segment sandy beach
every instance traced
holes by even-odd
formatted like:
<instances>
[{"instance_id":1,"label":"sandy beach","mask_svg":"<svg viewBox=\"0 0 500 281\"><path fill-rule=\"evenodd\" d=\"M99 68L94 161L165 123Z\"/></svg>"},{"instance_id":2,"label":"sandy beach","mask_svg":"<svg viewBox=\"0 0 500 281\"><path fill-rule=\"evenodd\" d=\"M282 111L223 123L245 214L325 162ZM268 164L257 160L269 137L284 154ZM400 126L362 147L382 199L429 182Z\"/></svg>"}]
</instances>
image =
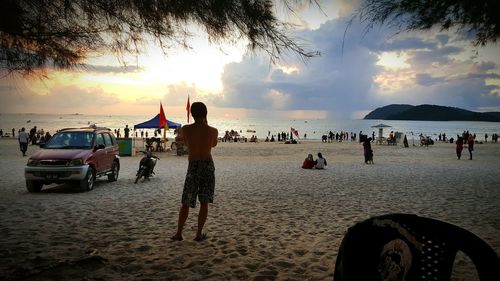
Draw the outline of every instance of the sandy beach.
<instances>
[{"instance_id":1,"label":"sandy beach","mask_svg":"<svg viewBox=\"0 0 500 281\"><path fill-rule=\"evenodd\" d=\"M133 183L140 157L122 157L118 182L109 183L101 177L92 192L79 192L66 185L53 185L46 187L38 194L27 193L23 172L28 157L21 157L16 140L3 138L0 143L0 280L332 280L338 248L348 227L372 216L395 212L412 213L446 221L467 229L480 236L500 254L500 144L479 144L475 147L474 160L470 161L466 149L461 160L456 159L454 144L440 143L427 147L410 147L373 145L375 165L364 165L362 145L354 142L330 143L307 141L295 145L278 143L220 143L213 151L216 173L215 203L211 205L205 230L210 238L200 243L194 241L198 209L192 210L187 222L183 242L173 242L168 238L175 232L180 201L187 165L187 156L179 157L167 152L157 154L161 159L157 165L155 178L138 184ZM300 168L306 154L321 152L329 163L326 170L304 170ZM468 259L458 255L453 280L475 280L475 273ZM29 145L28 156L39 148Z\"/></svg>"}]
</instances>

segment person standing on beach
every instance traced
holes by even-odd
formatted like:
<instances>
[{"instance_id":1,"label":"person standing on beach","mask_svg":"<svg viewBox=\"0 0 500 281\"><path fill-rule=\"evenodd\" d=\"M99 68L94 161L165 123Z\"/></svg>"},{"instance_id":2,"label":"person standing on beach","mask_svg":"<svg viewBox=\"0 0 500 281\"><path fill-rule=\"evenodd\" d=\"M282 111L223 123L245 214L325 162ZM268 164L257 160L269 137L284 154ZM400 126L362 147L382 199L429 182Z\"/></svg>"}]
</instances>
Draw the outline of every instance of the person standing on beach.
<instances>
[{"instance_id":1,"label":"person standing on beach","mask_svg":"<svg viewBox=\"0 0 500 281\"><path fill-rule=\"evenodd\" d=\"M213 203L215 183L215 169L211 153L211 149L217 145L218 130L208 125L207 120L207 109L204 103L198 102L194 102L191 106L191 114L195 120L193 124L183 126L180 132L188 149L188 158L189 162L181 201L182 205L179 212L177 233L170 238L175 241L183 241L182 231L189 214L189 208L195 208L197 196L200 203L200 207L198 219L198 227L194 241L203 241L208 237L202 231L208 215L208 203Z\"/></svg>"},{"instance_id":2,"label":"person standing on beach","mask_svg":"<svg viewBox=\"0 0 500 281\"><path fill-rule=\"evenodd\" d=\"M23 154L23 156L26 156L26 152L27 150L29 137L27 133L25 132L25 128L23 127L18 135L19 145L20 143L20 149Z\"/></svg>"},{"instance_id":3,"label":"person standing on beach","mask_svg":"<svg viewBox=\"0 0 500 281\"><path fill-rule=\"evenodd\" d=\"M468 141L468 149L470 156L470 160L472 160L472 152L474 149L474 138L472 134L469 134Z\"/></svg>"},{"instance_id":4,"label":"person standing on beach","mask_svg":"<svg viewBox=\"0 0 500 281\"><path fill-rule=\"evenodd\" d=\"M371 144L372 138L368 138L363 142L364 156L365 160L365 164L369 164L369 163L373 164L373 151L371 147Z\"/></svg>"},{"instance_id":5,"label":"person standing on beach","mask_svg":"<svg viewBox=\"0 0 500 281\"><path fill-rule=\"evenodd\" d=\"M125 138L129 138L129 134L130 128L129 130L128 126L127 124L124 130L124 132Z\"/></svg>"},{"instance_id":6,"label":"person standing on beach","mask_svg":"<svg viewBox=\"0 0 500 281\"><path fill-rule=\"evenodd\" d=\"M15 137L15 128L12 128L12 137Z\"/></svg>"},{"instance_id":7,"label":"person standing on beach","mask_svg":"<svg viewBox=\"0 0 500 281\"><path fill-rule=\"evenodd\" d=\"M458 160L460 160L464 142L462 137L459 136L457 139L456 144L456 152Z\"/></svg>"}]
</instances>

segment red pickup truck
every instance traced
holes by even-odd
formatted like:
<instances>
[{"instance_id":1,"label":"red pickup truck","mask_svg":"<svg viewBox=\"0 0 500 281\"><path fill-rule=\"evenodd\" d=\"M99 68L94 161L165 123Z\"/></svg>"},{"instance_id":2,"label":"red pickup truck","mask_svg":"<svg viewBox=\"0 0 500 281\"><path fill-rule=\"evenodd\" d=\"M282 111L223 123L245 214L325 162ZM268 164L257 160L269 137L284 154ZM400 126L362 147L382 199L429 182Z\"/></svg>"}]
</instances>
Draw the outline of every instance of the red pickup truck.
<instances>
[{"instance_id":1,"label":"red pickup truck","mask_svg":"<svg viewBox=\"0 0 500 281\"><path fill-rule=\"evenodd\" d=\"M119 150L117 141L111 130L107 128L95 127L86 127L84 128L76 128L62 129L52 136L51 139L41 146L41 150L31 156L28 161L25 171L26 187L29 192L39 192L42 188L44 184L74 182L84 191L89 191L93 189L96 177L107 175L109 181L117 181L120 168Z\"/></svg>"}]
</instances>

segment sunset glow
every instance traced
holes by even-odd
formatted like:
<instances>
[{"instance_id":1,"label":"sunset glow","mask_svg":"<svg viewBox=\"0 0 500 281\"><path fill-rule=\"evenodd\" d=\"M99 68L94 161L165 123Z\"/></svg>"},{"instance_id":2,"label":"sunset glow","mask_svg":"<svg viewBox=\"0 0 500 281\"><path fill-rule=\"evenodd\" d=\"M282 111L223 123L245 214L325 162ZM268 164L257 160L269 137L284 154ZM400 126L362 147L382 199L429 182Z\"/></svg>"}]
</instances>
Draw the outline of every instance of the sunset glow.
<instances>
[{"instance_id":1,"label":"sunset glow","mask_svg":"<svg viewBox=\"0 0 500 281\"><path fill-rule=\"evenodd\" d=\"M363 23L353 22L346 33L346 23L357 4L345 1L333 1L324 5L323 10L303 6L290 21L298 25L293 37L309 49L322 54L305 62L289 56L273 65L266 54L248 52L246 42L236 40L231 43L210 43L203 31L195 27L191 28L193 36L189 41L191 49L173 48L163 50L152 42L145 42L139 55L118 58L109 54L104 55L92 54L86 62L87 68L63 71L49 70L46 80L15 78L5 78L0 81L0 112L48 112L97 114L106 113L124 113L137 115L157 111L160 101L169 113L183 115L188 94L192 101L205 101L217 116L268 116L294 118L312 116L319 118L356 118L374 108L396 102L411 104L438 104L474 110L489 107L500 107L500 46L495 45L473 48L468 40L451 31L447 33L436 29L423 33L416 32L394 35L394 30L385 27L366 33ZM87 106L88 102L97 106Z\"/></svg>"}]
</instances>

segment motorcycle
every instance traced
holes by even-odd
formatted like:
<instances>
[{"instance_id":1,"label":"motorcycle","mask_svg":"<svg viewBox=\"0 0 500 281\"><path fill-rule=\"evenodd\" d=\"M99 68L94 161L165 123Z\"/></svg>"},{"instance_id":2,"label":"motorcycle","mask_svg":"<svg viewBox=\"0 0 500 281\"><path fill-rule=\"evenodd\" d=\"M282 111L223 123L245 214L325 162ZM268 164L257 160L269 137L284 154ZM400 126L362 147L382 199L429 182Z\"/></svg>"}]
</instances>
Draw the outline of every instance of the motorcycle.
<instances>
[{"instance_id":1,"label":"motorcycle","mask_svg":"<svg viewBox=\"0 0 500 281\"><path fill-rule=\"evenodd\" d=\"M144 176L144 180L148 179L154 175L154 168L156 164L157 160L161 159L160 158L152 154L152 152L148 151L141 151L144 155L140 161L139 170L138 170L136 175L135 184Z\"/></svg>"}]
</instances>

